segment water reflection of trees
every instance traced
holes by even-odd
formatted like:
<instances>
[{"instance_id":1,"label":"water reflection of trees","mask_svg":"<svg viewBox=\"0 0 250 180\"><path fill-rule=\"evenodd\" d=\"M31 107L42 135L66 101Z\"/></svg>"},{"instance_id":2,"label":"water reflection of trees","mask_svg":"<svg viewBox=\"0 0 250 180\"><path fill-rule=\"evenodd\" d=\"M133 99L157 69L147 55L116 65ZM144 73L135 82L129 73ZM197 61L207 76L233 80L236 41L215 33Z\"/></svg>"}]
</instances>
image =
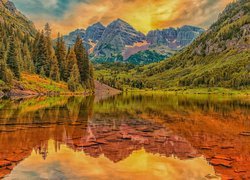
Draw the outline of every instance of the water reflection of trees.
<instances>
[{"instance_id":1,"label":"water reflection of trees","mask_svg":"<svg viewBox=\"0 0 250 180\"><path fill-rule=\"evenodd\" d=\"M195 96L187 95L162 95L152 94L140 95L142 94L135 95L131 94L127 95L122 95L112 97L103 101L99 102L95 107L96 112L103 112L108 111L110 112L119 110L119 111L142 112L153 112L158 113L175 112L181 114L191 112L198 112L206 114L206 113L210 112L214 113L218 113L222 115L226 115L229 113L236 111L240 111L245 114L249 113L250 109L250 101L244 100L244 98L231 97L225 96L215 96L199 95Z\"/></svg>"},{"instance_id":2,"label":"water reflection of trees","mask_svg":"<svg viewBox=\"0 0 250 180\"><path fill-rule=\"evenodd\" d=\"M38 98L15 100L0 100L0 124L40 124L63 123L68 122L70 123L80 121L86 121L87 123L89 117L93 116L93 107L94 97L38 97Z\"/></svg>"}]
</instances>

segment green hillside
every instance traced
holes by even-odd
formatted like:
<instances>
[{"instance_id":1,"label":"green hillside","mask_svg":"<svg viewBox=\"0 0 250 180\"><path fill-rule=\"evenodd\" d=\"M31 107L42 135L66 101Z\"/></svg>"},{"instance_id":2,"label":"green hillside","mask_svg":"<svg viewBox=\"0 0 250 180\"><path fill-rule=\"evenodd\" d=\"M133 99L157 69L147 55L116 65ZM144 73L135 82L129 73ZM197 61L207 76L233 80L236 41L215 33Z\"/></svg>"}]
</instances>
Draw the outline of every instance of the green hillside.
<instances>
[{"instance_id":1,"label":"green hillside","mask_svg":"<svg viewBox=\"0 0 250 180\"><path fill-rule=\"evenodd\" d=\"M161 62L135 68L128 71L127 78L121 73L101 77L106 80L114 78L118 80L118 81L122 79L124 84L122 88L127 88L129 87L143 89L143 88L162 89L167 89L175 87L196 88L221 87L223 88L246 89L250 87L250 10L250 2L247 0L239 0L239 1L229 4L226 8L220 15L217 21L204 33L188 47L181 52L166 60ZM130 80L126 81L128 77Z\"/></svg>"},{"instance_id":2,"label":"green hillside","mask_svg":"<svg viewBox=\"0 0 250 180\"><path fill-rule=\"evenodd\" d=\"M127 59L127 62L133 64L138 65L149 64L153 62L158 62L163 60L166 59L166 58L171 56L170 52L168 55L164 55L160 54L153 50L144 50L146 51L141 51L131 56Z\"/></svg>"}]
</instances>

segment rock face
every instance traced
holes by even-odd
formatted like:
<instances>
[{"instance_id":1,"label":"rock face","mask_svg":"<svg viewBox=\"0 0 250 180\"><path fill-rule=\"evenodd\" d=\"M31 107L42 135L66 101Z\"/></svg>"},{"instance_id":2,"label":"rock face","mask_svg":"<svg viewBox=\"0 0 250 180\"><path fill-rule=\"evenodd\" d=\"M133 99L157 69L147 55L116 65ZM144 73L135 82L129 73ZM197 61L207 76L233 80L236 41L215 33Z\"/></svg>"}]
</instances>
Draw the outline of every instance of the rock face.
<instances>
[{"instance_id":1,"label":"rock face","mask_svg":"<svg viewBox=\"0 0 250 180\"><path fill-rule=\"evenodd\" d=\"M71 46L69 47L73 46L77 37L78 36L79 36L83 39L85 38L86 32L84 29L78 29L72 32L68 35L64 36L64 41L66 42L67 46Z\"/></svg>"},{"instance_id":2,"label":"rock face","mask_svg":"<svg viewBox=\"0 0 250 180\"><path fill-rule=\"evenodd\" d=\"M156 47L160 45L164 45L171 49L175 50L179 50L193 42L200 34L204 32L204 30L200 28L192 26L183 26L183 27L175 29L176 28L170 28L162 30L158 30L150 31L147 35L147 40L151 45L152 46Z\"/></svg>"},{"instance_id":3,"label":"rock face","mask_svg":"<svg viewBox=\"0 0 250 180\"><path fill-rule=\"evenodd\" d=\"M196 40L192 47L194 49L193 54L206 56L207 55L216 54L231 50L244 51L250 49L250 15L249 0L238 0L233 3L229 4L225 9L220 15L218 19L209 29L209 30Z\"/></svg>"},{"instance_id":4,"label":"rock face","mask_svg":"<svg viewBox=\"0 0 250 180\"><path fill-rule=\"evenodd\" d=\"M137 42L141 42L145 40L145 36L141 33L135 30L134 28L124 21L120 19L118 19L109 25L108 25L102 36L102 37L96 46L94 51L96 56L100 56L99 55L107 57L111 57L114 55L121 53L123 49L127 46L132 46Z\"/></svg>"},{"instance_id":5,"label":"rock face","mask_svg":"<svg viewBox=\"0 0 250 180\"><path fill-rule=\"evenodd\" d=\"M84 36L85 41L94 41L92 42L97 43L101 38L106 28L99 22L98 22L87 28L86 32L85 37Z\"/></svg>"},{"instance_id":6,"label":"rock face","mask_svg":"<svg viewBox=\"0 0 250 180\"><path fill-rule=\"evenodd\" d=\"M106 27L99 22L88 27L86 31L84 29L78 30L72 32L68 35L64 37L65 41L68 46L72 46L74 43L77 36L81 36L84 42L86 48L91 55L93 61L98 62L102 62L127 61L129 57L135 54L140 53L140 57L143 57L141 52L148 52L145 50L153 50L159 54L158 56L162 55L167 56L174 51L179 50L185 47L194 41L204 30L200 28L192 26L184 26L180 28L170 28L161 30L157 30L151 31L146 35L136 30L130 25L126 22L120 19L117 19L111 23ZM145 60L146 64L150 63L146 58ZM145 64L143 59L139 63ZM147 56L145 54L145 59Z\"/></svg>"}]
</instances>

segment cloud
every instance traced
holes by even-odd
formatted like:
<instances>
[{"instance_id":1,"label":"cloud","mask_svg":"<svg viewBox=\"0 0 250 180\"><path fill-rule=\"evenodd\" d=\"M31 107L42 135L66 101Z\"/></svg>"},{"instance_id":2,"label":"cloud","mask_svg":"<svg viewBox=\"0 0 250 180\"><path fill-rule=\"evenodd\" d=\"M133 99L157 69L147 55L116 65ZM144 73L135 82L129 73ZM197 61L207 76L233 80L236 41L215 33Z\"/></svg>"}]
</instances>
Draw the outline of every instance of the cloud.
<instances>
[{"instance_id":1,"label":"cloud","mask_svg":"<svg viewBox=\"0 0 250 180\"><path fill-rule=\"evenodd\" d=\"M218 14L220 13L231 0L173 0L97 0L21 0L13 0L21 11L33 20L38 28L42 28L47 21L51 24L55 35L59 31L64 34L77 28L84 28L98 21L102 22L106 25L115 19L119 18L123 19L132 25L137 29L145 33L152 29L181 26L187 24L200 26L206 28L217 19Z\"/></svg>"}]
</instances>

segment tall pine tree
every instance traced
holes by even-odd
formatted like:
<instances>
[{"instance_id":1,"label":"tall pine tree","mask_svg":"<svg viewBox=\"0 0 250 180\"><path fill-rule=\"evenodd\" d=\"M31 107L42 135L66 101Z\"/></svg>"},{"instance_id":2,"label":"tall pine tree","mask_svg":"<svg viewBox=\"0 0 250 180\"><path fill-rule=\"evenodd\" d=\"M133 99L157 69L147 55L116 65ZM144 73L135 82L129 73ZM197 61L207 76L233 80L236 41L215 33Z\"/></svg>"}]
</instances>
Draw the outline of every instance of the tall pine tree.
<instances>
[{"instance_id":1,"label":"tall pine tree","mask_svg":"<svg viewBox=\"0 0 250 180\"><path fill-rule=\"evenodd\" d=\"M77 64L77 61L74 49L72 48L71 48L67 51L69 51L67 56L68 68L68 74L70 75L72 71L74 65Z\"/></svg>"},{"instance_id":2,"label":"tall pine tree","mask_svg":"<svg viewBox=\"0 0 250 180\"><path fill-rule=\"evenodd\" d=\"M46 22L44 29L44 33L46 44L48 58L47 61L45 68L46 76L49 76L50 74L51 68L50 70L51 64L55 54L54 49L52 45L52 41L51 36L52 29L51 29L49 24L47 23Z\"/></svg>"},{"instance_id":3,"label":"tall pine tree","mask_svg":"<svg viewBox=\"0 0 250 180\"><path fill-rule=\"evenodd\" d=\"M44 68L47 67L48 63L48 56L47 52L46 41L44 35L43 31L40 35L40 36L37 46L37 54L35 68L36 66L36 72L40 75L42 68L44 72L43 73L42 71L43 75L47 75L49 72L48 73L48 69Z\"/></svg>"},{"instance_id":4,"label":"tall pine tree","mask_svg":"<svg viewBox=\"0 0 250 180\"><path fill-rule=\"evenodd\" d=\"M68 81L68 78L69 74L68 76L67 65L68 67L66 56L66 48L65 43L63 39L60 35L61 34L58 34L57 43L56 42L55 52L58 62L60 71L60 75L61 79L62 80L66 82Z\"/></svg>"},{"instance_id":5,"label":"tall pine tree","mask_svg":"<svg viewBox=\"0 0 250 180\"><path fill-rule=\"evenodd\" d=\"M71 74L70 75L69 81L68 82L68 86L69 90L74 92L78 90L81 87L80 82L80 74L79 69L76 63L75 65L74 63Z\"/></svg>"},{"instance_id":6,"label":"tall pine tree","mask_svg":"<svg viewBox=\"0 0 250 180\"><path fill-rule=\"evenodd\" d=\"M52 59L51 65L50 70L51 68L50 74L50 78L55 81L57 82L60 81L60 75L58 63L56 56L55 55Z\"/></svg>"},{"instance_id":7,"label":"tall pine tree","mask_svg":"<svg viewBox=\"0 0 250 180\"><path fill-rule=\"evenodd\" d=\"M82 39L78 36L75 43L74 48L76 56L78 66L80 74L80 78L81 82L86 88L90 88L90 65L89 61L88 54L83 45L83 43Z\"/></svg>"},{"instance_id":8,"label":"tall pine tree","mask_svg":"<svg viewBox=\"0 0 250 180\"><path fill-rule=\"evenodd\" d=\"M19 79L20 79L20 71L18 61L18 57L17 50L15 44L15 39L13 34L10 39L9 47L8 49L7 60L6 62L8 66L13 73L16 78Z\"/></svg>"}]
</instances>

